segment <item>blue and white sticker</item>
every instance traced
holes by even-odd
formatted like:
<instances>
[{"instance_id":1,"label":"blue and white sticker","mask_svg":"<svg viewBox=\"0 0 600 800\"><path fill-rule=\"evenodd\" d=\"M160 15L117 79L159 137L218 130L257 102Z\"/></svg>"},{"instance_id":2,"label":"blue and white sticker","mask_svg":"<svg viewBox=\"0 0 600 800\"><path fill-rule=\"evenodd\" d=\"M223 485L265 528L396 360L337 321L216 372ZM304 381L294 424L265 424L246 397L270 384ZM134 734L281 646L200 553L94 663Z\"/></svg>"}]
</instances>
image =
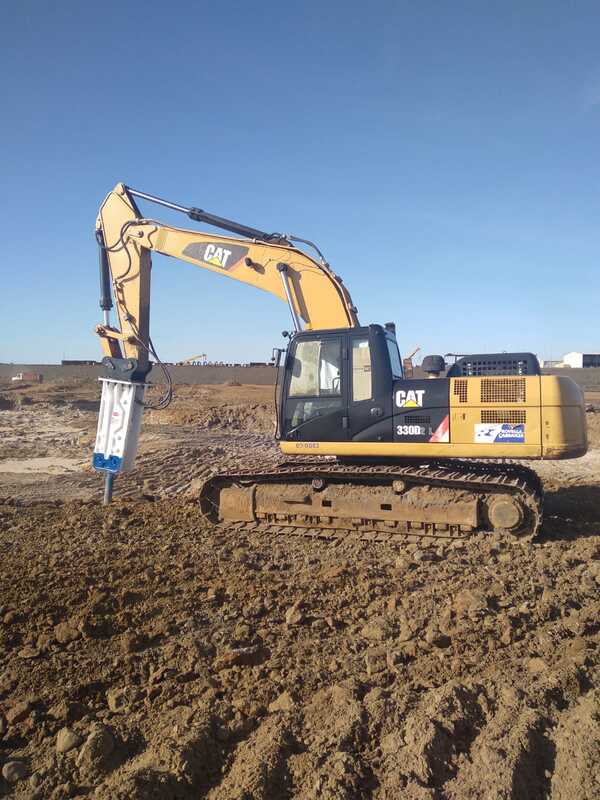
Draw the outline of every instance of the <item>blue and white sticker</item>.
<instances>
[{"instance_id":1,"label":"blue and white sticker","mask_svg":"<svg viewBox=\"0 0 600 800\"><path fill-rule=\"evenodd\" d=\"M500 444L521 443L525 443L525 424L519 424L500 423L496 424L475 424L474 439L475 443L496 443Z\"/></svg>"}]
</instances>

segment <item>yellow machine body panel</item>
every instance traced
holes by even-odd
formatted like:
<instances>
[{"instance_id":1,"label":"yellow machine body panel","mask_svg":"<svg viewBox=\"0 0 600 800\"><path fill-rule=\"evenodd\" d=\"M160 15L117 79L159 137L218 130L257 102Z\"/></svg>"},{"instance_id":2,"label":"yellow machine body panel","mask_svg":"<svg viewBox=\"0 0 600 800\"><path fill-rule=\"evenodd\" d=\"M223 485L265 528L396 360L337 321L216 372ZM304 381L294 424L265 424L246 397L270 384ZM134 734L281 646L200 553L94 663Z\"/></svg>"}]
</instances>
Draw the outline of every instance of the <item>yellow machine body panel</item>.
<instances>
[{"instance_id":1,"label":"yellow machine body panel","mask_svg":"<svg viewBox=\"0 0 600 800\"><path fill-rule=\"evenodd\" d=\"M560 376L542 376L540 380L541 388L541 398L540 421L542 441L542 457L548 459L560 459L580 457L586 453L588 446L584 396L583 391L571 378Z\"/></svg>"},{"instance_id":2,"label":"yellow machine body panel","mask_svg":"<svg viewBox=\"0 0 600 800\"><path fill-rule=\"evenodd\" d=\"M388 441L281 441L280 446L283 453L366 457L415 458L527 459L563 459L581 457L587 450L587 439L583 391L573 380L565 376L512 376L451 378L449 390L449 433L447 441L413 443ZM515 431L515 439L504 442L492 439L499 427L506 426Z\"/></svg>"}]
</instances>

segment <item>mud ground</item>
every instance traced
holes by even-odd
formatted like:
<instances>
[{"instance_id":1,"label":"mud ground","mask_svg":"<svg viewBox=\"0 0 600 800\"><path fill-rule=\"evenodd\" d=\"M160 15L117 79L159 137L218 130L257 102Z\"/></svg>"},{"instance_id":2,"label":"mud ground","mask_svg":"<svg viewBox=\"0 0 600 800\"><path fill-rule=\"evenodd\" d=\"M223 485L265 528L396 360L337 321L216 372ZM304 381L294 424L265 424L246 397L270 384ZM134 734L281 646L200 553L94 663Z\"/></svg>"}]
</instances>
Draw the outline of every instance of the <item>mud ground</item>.
<instances>
[{"instance_id":1,"label":"mud ground","mask_svg":"<svg viewBox=\"0 0 600 800\"><path fill-rule=\"evenodd\" d=\"M271 465L279 457L271 441L272 387L231 386L177 387L177 401L165 412L147 412L136 474L119 480L117 502L107 510L99 506L100 480L89 467L98 407L97 383L70 381L33 387L0 386L0 796L20 798L166 799L361 798L424 800L516 799L595 800L600 792L600 413L588 414L593 448L584 459L538 467L546 487L546 521L538 541L516 545L493 536L426 547L339 543L211 528L200 518L194 498L202 479L213 471L259 458Z\"/></svg>"}]
</instances>

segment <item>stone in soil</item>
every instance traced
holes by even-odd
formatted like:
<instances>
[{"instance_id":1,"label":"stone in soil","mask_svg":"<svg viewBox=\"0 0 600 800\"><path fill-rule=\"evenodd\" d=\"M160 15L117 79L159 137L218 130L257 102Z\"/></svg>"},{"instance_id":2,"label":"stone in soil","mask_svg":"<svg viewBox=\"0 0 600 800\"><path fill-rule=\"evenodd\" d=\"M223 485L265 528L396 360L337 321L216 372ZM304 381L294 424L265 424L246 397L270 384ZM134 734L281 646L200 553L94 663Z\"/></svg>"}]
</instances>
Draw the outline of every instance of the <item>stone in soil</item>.
<instances>
[{"instance_id":1,"label":"stone in soil","mask_svg":"<svg viewBox=\"0 0 600 800\"><path fill-rule=\"evenodd\" d=\"M7 710L5 714L6 720L10 726L11 725L21 722L26 719L30 712L31 708L31 704L27 701L22 701L17 703Z\"/></svg>"},{"instance_id":2,"label":"stone in soil","mask_svg":"<svg viewBox=\"0 0 600 800\"><path fill-rule=\"evenodd\" d=\"M374 647L367 650L365 657L365 662L367 673L370 676L375 675L386 670L388 665L388 655L386 647Z\"/></svg>"},{"instance_id":3,"label":"stone in soil","mask_svg":"<svg viewBox=\"0 0 600 800\"><path fill-rule=\"evenodd\" d=\"M9 784L14 784L26 777L27 773L27 766L22 762L13 760L5 763L2 769L2 775Z\"/></svg>"},{"instance_id":4,"label":"stone in soil","mask_svg":"<svg viewBox=\"0 0 600 800\"><path fill-rule=\"evenodd\" d=\"M72 624L68 622L61 622L54 627L54 636L57 642L61 644L67 644L78 639L81 635L80 631Z\"/></svg>"},{"instance_id":5,"label":"stone in soil","mask_svg":"<svg viewBox=\"0 0 600 800\"><path fill-rule=\"evenodd\" d=\"M56 739L56 753L65 753L77 747L81 744L82 740L81 736L71 729L67 727L63 727L58 733Z\"/></svg>"},{"instance_id":6,"label":"stone in soil","mask_svg":"<svg viewBox=\"0 0 600 800\"><path fill-rule=\"evenodd\" d=\"M288 626L301 625L305 620L305 615L301 607L301 602L299 601L287 609L285 616L285 621Z\"/></svg>"},{"instance_id":7,"label":"stone in soil","mask_svg":"<svg viewBox=\"0 0 600 800\"><path fill-rule=\"evenodd\" d=\"M106 699L109 710L113 712L120 712L125 710L130 704L130 692L127 687L117 687L109 690L106 694Z\"/></svg>"},{"instance_id":8,"label":"stone in soil","mask_svg":"<svg viewBox=\"0 0 600 800\"><path fill-rule=\"evenodd\" d=\"M268 709L271 713L279 711L287 712L288 711L292 711L296 706L296 704L290 693L286 691L281 694L276 700L269 704Z\"/></svg>"},{"instance_id":9,"label":"stone in soil","mask_svg":"<svg viewBox=\"0 0 600 800\"><path fill-rule=\"evenodd\" d=\"M76 762L82 773L83 774L92 778L104 772L109 768L110 758L115 748L115 742L113 737L109 731L101 725L95 724L92 728L78 755Z\"/></svg>"}]
</instances>

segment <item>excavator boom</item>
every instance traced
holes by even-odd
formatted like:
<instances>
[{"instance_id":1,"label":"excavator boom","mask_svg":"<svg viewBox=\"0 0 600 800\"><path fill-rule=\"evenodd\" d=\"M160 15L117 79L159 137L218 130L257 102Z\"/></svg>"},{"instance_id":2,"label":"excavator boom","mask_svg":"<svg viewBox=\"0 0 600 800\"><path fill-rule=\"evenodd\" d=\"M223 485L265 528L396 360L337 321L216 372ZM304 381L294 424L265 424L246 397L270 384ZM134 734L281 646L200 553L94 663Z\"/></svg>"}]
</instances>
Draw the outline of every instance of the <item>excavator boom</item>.
<instances>
[{"instance_id":1,"label":"excavator boom","mask_svg":"<svg viewBox=\"0 0 600 800\"><path fill-rule=\"evenodd\" d=\"M97 238L101 247L101 279L103 286L101 305L104 310L110 308L110 287L114 296L120 329L101 324L95 329L101 338L105 356L136 360L136 378L143 378L148 369L150 339L149 326L151 253L155 252L176 258L271 293L288 304L297 331L303 323L307 330L355 327L359 324L356 309L342 281L327 265L312 258L281 234L268 234L194 208L180 206L129 188L120 182L107 196L100 208L97 223ZM177 228L141 216L135 201L135 196L164 205L186 214L192 219L230 230L236 237Z\"/></svg>"}]
</instances>

